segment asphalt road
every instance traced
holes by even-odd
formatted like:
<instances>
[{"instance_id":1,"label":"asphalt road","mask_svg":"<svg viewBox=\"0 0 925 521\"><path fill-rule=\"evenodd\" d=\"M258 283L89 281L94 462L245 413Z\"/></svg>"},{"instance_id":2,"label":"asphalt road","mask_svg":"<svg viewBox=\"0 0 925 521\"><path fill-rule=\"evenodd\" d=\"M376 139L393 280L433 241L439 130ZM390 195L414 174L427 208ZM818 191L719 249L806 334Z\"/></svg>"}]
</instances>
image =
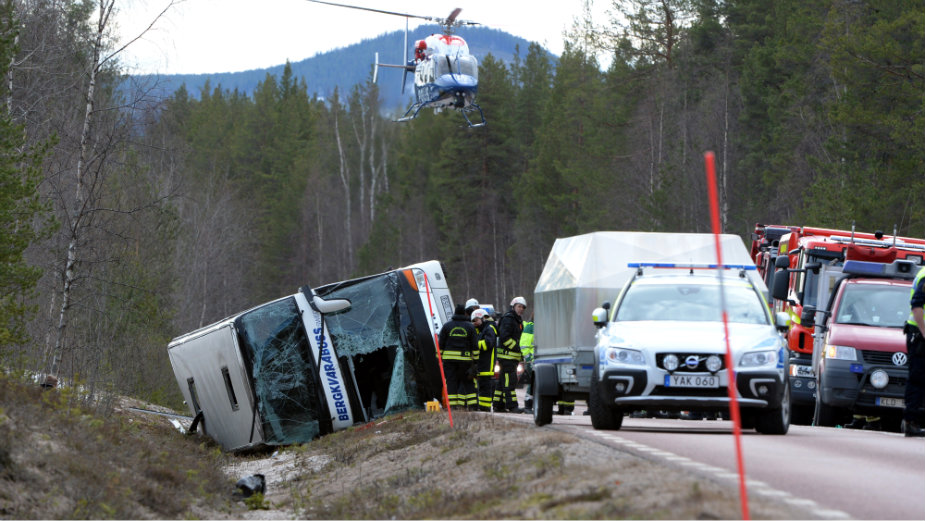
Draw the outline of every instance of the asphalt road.
<instances>
[{"instance_id":1,"label":"asphalt road","mask_svg":"<svg viewBox=\"0 0 925 521\"><path fill-rule=\"evenodd\" d=\"M743 463L747 480L747 494L774 497L793 505L804 507L822 519L925 519L925 438L907 438L895 433L802 426L791 426L789 433L783 436L762 435L748 429L742 432ZM620 450L628 451L649 459L659 460L715 480L729 480L738 487L739 478L732 421L722 421L625 418L619 431L595 431L590 424L590 417L582 415L582 402L577 402L574 416L554 416L552 424L545 427L574 433ZM505 415L512 420L533 423L532 415Z\"/></svg>"}]
</instances>

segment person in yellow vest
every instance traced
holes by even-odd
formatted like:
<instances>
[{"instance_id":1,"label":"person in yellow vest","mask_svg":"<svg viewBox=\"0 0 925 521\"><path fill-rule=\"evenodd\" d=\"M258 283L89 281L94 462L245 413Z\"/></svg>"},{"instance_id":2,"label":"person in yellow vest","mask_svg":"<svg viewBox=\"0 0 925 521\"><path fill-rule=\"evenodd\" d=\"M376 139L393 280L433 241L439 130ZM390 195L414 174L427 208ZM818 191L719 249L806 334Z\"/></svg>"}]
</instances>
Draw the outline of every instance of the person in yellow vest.
<instances>
[{"instance_id":1,"label":"person in yellow vest","mask_svg":"<svg viewBox=\"0 0 925 521\"><path fill-rule=\"evenodd\" d=\"M497 343L497 329L491 316L483 309L474 309L470 317L478 334L477 341L478 347L477 378L478 411L491 412L494 392L494 378L495 350Z\"/></svg>"},{"instance_id":2,"label":"person in yellow vest","mask_svg":"<svg viewBox=\"0 0 925 521\"><path fill-rule=\"evenodd\" d=\"M531 316L530 320L524 321L524 328L520 340L520 347L523 358L524 370L522 377L526 383L524 407L526 413L532 413L533 403L533 370L534 348L534 323Z\"/></svg>"},{"instance_id":3,"label":"person in yellow vest","mask_svg":"<svg viewBox=\"0 0 925 521\"><path fill-rule=\"evenodd\" d=\"M901 430L906 437L925 437L925 431L922 427L921 421L923 402L925 402L925 312L923 308L925 304L925 267L921 267L914 280L910 298L910 305L911 311L905 327L909 374L906 386L904 398L905 406L901 426Z\"/></svg>"}]
</instances>

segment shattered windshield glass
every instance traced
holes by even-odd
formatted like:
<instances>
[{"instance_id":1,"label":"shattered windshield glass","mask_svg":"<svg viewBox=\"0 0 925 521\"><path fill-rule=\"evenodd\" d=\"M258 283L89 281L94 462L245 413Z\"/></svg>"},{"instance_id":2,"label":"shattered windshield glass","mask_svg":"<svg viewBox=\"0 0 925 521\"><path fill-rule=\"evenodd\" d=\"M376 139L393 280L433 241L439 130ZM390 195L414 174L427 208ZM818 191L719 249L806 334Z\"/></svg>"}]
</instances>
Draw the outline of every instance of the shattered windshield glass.
<instances>
[{"instance_id":1,"label":"shattered windshield glass","mask_svg":"<svg viewBox=\"0 0 925 521\"><path fill-rule=\"evenodd\" d=\"M290 297L258 308L241 316L237 321L242 351L250 367L258 411L261 419L266 443L285 444L303 442L312 439L320 434L321 405L307 337L295 299Z\"/></svg>"},{"instance_id":2,"label":"shattered windshield glass","mask_svg":"<svg viewBox=\"0 0 925 521\"><path fill-rule=\"evenodd\" d=\"M325 316L326 324L331 335L339 357L348 357L347 364L352 367L363 405L371 416L380 416L419 405L417 396L418 386L414 366L414 349L403 331L402 323L409 320L397 273L391 272L379 276L317 289L318 294L327 299L342 298L351 300L351 307L346 311Z\"/></svg>"}]
</instances>

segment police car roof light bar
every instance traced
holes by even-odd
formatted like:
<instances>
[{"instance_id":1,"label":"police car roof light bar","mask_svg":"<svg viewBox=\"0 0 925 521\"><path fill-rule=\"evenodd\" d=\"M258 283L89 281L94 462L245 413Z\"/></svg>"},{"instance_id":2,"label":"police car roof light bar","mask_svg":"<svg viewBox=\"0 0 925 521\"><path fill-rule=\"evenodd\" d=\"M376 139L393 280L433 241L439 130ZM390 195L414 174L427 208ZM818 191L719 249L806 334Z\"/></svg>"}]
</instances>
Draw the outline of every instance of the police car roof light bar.
<instances>
[{"instance_id":1,"label":"police car roof light bar","mask_svg":"<svg viewBox=\"0 0 925 521\"><path fill-rule=\"evenodd\" d=\"M634 268L642 268L671 269L716 269L720 266L718 264L678 263L628 263L627 267ZM751 271L758 268L754 265L748 265L742 264L738 265L728 264L723 264L722 269L735 269Z\"/></svg>"}]
</instances>

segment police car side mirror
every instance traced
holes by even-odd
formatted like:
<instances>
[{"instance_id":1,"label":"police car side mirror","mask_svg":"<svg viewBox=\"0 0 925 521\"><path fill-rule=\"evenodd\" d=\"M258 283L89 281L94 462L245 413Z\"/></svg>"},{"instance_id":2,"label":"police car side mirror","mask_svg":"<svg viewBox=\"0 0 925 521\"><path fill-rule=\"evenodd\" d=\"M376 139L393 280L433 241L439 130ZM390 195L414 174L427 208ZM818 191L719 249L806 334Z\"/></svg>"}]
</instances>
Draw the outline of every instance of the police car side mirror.
<instances>
[{"instance_id":1,"label":"police car side mirror","mask_svg":"<svg viewBox=\"0 0 925 521\"><path fill-rule=\"evenodd\" d=\"M607 313L606 308L600 307L595 309L592 313L592 321L597 328L602 328L606 325L607 321Z\"/></svg>"}]
</instances>

